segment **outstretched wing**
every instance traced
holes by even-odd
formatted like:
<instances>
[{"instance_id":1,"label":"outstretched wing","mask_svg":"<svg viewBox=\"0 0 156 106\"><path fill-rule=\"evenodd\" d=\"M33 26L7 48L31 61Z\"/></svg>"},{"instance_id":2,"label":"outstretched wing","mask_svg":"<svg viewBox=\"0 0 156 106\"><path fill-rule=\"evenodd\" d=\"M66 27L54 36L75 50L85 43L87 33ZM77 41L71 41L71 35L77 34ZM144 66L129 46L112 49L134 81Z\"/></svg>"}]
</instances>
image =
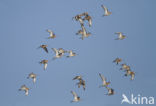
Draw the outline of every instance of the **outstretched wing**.
<instances>
[{"instance_id":1,"label":"outstretched wing","mask_svg":"<svg viewBox=\"0 0 156 106\"><path fill-rule=\"evenodd\" d=\"M104 84L106 83L106 78L102 75L99 73L99 75L101 78Z\"/></svg>"}]
</instances>

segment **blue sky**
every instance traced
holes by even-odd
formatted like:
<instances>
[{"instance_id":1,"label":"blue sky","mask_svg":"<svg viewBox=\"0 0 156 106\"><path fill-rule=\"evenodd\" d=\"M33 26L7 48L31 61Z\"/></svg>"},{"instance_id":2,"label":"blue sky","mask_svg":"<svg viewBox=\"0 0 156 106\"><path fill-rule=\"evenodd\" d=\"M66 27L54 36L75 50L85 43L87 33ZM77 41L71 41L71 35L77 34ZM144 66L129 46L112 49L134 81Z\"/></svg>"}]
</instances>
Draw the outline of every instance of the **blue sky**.
<instances>
[{"instance_id":1,"label":"blue sky","mask_svg":"<svg viewBox=\"0 0 156 106\"><path fill-rule=\"evenodd\" d=\"M54 105L59 106L63 105L66 106L73 106L71 105L80 106L106 106L121 105L122 95L124 93L129 96L133 93L135 95L141 94L143 96L156 96L156 79L155 75L156 73L155 69L156 51L155 47L156 43L155 29L156 25L156 16L155 12L156 8L156 0L67 0L69 1L61 0L0 0L0 12L1 16L0 21L0 36L1 34L0 42L1 56L0 54L1 62L0 60L1 68L0 81L1 87L0 94L0 106L44 106L42 105L50 106ZM93 25L91 28L87 27L85 28L93 35L83 40L79 39L80 38L74 34L81 28L78 22L72 20L72 17L83 12L88 12L91 17L92 15ZM69 50L74 50L78 55L75 57L68 59L64 57L54 61L49 62L46 72L44 71L42 66L37 63L43 59L51 60L54 54L51 48L63 48ZM124 73L119 70L120 66L117 66L111 62L117 57L123 58L123 63L130 65L133 71L137 73L134 81L130 81L129 77L123 77ZM111 83L110 87L112 87L115 91L115 95L109 96L104 95L107 91L106 89L97 87L101 84L101 80L98 74L99 73L103 74ZM76 82L71 79L77 75L82 75L86 83L86 91L77 88ZM22 84L25 84L31 88L29 96L25 96L23 92L19 92L18 90ZM71 90L75 91L82 99L82 101L78 103L69 103L74 98L70 92ZM120 41L114 40L117 36L113 33L122 31L127 37L125 40ZM31 80L26 79L27 75L32 72L38 75L36 84L33 84ZM45 39L49 36L45 29L50 29L54 31L57 36L54 40ZM106 6L113 14L107 17L102 17L103 13L102 4ZM42 44L48 44L49 53L47 54L42 50L36 48Z\"/></svg>"}]
</instances>

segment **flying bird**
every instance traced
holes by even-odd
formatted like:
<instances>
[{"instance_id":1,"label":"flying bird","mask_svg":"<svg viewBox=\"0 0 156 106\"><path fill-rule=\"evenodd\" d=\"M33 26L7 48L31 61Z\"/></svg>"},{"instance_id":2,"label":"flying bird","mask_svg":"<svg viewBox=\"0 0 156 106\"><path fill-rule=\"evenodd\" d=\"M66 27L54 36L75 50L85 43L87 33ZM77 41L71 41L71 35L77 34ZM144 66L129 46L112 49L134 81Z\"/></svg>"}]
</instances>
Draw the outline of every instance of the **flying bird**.
<instances>
[{"instance_id":1,"label":"flying bird","mask_svg":"<svg viewBox=\"0 0 156 106\"><path fill-rule=\"evenodd\" d=\"M125 76L129 76L130 75L131 76L131 80L134 80L135 74L134 72L130 70L126 70L126 72Z\"/></svg>"},{"instance_id":2,"label":"flying bird","mask_svg":"<svg viewBox=\"0 0 156 106\"><path fill-rule=\"evenodd\" d=\"M40 45L41 46L38 48L42 48L48 53L47 45Z\"/></svg>"},{"instance_id":3,"label":"flying bird","mask_svg":"<svg viewBox=\"0 0 156 106\"><path fill-rule=\"evenodd\" d=\"M103 5L100 6L104 9L105 14L102 16L108 16L112 14L112 12L111 12Z\"/></svg>"},{"instance_id":4,"label":"flying bird","mask_svg":"<svg viewBox=\"0 0 156 106\"><path fill-rule=\"evenodd\" d=\"M122 40L126 38L125 34L124 36L122 32L117 32L114 34L118 34L118 38L114 39L117 40Z\"/></svg>"},{"instance_id":5,"label":"flying bird","mask_svg":"<svg viewBox=\"0 0 156 106\"><path fill-rule=\"evenodd\" d=\"M114 62L118 65L122 60L121 58L117 58L112 62Z\"/></svg>"},{"instance_id":6,"label":"flying bird","mask_svg":"<svg viewBox=\"0 0 156 106\"><path fill-rule=\"evenodd\" d=\"M48 60L43 60L39 63L42 64L44 64L44 70L46 70L48 64Z\"/></svg>"},{"instance_id":7,"label":"flying bird","mask_svg":"<svg viewBox=\"0 0 156 106\"><path fill-rule=\"evenodd\" d=\"M101 78L103 83L101 83L103 84L98 87L107 87L110 83L111 82L107 82L105 77L99 73L99 75Z\"/></svg>"},{"instance_id":8,"label":"flying bird","mask_svg":"<svg viewBox=\"0 0 156 106\"><path fill-rule=\"evenodd\" d=\"M129 66L125 64L120 65L123 67L121 68L119 69L121 70L130 70L130 66Z\"/></svg>"},{"instance_id":9,"label":"flying bird","mask_svg":"<svg viewBox=\"0 0 156 106\"><path fill-rule=\"evenodd\" d=\"M83 21L86 20L88 21L89 25L90 28L92 25L92 20L91 16L88 16L90 15L86 12L82 14L86 17L83 18Z\"/></svg>"},{"instance_id":10,"label":"flying bird","mask_svg":"<svg viewBox=\"0 0 156 106\"><path fill-rule=\"evenodd\" d=\"M50 37L48 37L48 39L52 39L56 38L55 32L54 34L53 31L52 31L48 29L47 32L49 32Z\"/></svg>"},{"instance_id":11,"label":"flying bird","mask_svg":"<svg viewBox=\"0 0 156 106\"><path fill-rule=\"evenodd\" d=\"M77 84L79 89L82 84L84 91L86 87L85 81L81 79L81 81L80 79L78 83Z\"/></svg>"},{"instance_id":12,"label":"flying bird","mask_svg":"<svg viewBox=\"0 0 156 106\"><path fill-rule=\"evenodd\" d=\"M105 95L114 95L114 89L107 87L106 87L108 91L109 92Z\"/></svg>"},{"instance_id":13,"label":"flying bird","mask_svg":"<svg viewBox=\"0 0 156 106\"><path fill-rule=\"evenodd\" d=\"M72 94L74 98L71 102L72 104L72 102L76 102L80 101L80 97L73 91L71 91Z\"/></svg>"},{"instance_id":14,"label":"flying bird","mask_svg":"<svg viewBox=\"0 0 156 106\"><path fill-rule=\"evenodd\" d=\"M88 32L87 32L84 26L81 26L82 30L79 30L77 34L76 32L77 35L80 34L83 36L81 38L82 40L86 37L88 37L92 34Z\"/></svg>"},{"instance_id":15,"label":"flying bird","mask_svg":"<svg viewBox=\"0 0 156 106\"><path fill-rule=\"evenodd\" d=\"M83 19L80 17L83 15L77 15L74 17L72 18L75 19L77 21L79 21L81 26L84 25Z\"/></svg>"},{"instance_id":16,"label":"flying bird","mask_svg":"<svg viewBox=\"0 0 156 106\"><path fill-rule=\"evenodd\" d=\"M67 52L70 54L66 57L71 57L76 56L76 53L75 53L71 50Z\"/></svg>"},{"instance_id":17,"label":"flying bird","mask_svg":"<svg viewBox=\"0 0 156 106\"><path fill-rule=\"evenodd\" d=\"M29 88L25 85L22 85L20 89L18 90L21 91L25 91L25 95L27 96L29 92Z\"/></svg>"},{"instance_id":18,"label":"flying bird","mask_svg":"<svg viewBox=\"0 0 156 106\"><path fill-rule=\"evenodd\" d=\"M33 83L37 82L36 81L36 74L32 73L30 73L27 78L30 79L28 78L32 78L33 79Z\"/></svg>"},{"instance_id":19,"label":"flying bird","mask_svg":"<svg viewBox=\"0 0 156 106\"><path fill-rule=\"evenodd\" d=\"M53 59L61 58L64 54L63 52L60 53L60 50L57 50L56 48L52 48L52 49L55 52L55 56L53 57ZM61 50L61 51L63 51Z\"/></svg>"},{"instance_id":20,"label":"flying bird","mask_svg":"<svg viewBox=\"0 0 156 106\"><path fill-rule=\"evenodd\" d=\"M82 76L77 76L72 79L74 80L82 80Z\"/></svg>"}]
</instances>

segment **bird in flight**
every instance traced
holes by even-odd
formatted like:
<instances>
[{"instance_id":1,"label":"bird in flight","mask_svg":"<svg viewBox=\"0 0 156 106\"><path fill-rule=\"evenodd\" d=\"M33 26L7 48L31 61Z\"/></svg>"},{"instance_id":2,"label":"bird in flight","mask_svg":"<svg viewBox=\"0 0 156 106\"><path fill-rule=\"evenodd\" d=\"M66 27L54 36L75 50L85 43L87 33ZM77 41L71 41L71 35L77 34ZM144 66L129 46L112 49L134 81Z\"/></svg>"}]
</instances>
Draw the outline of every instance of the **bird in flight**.
<instances>
[{"instance_id":1,"label":"bird in flight","mask_svg":"<svg viewBox=\"0 0 156 106\"><path fill-rule=\"evenodd\" d=\"M37 82L36 81L36 74L32 73L30 73L27 78L27 79L32 78L33 79L33 83Z\"/></svg>"},{"instance_id":2,"label":"bird in flight","mask_svg":"<svg viewBox=\"0 0 156 106\"><path fill-rule=\"evenodd\" d=\"M44 70L46 70L48 64L48 60L43 60L39 63L42 64L44 64Z\"/></svg>"},{"instance_id":3,"label":"bird in flight","mask_svg":"<svg viewBox=\"0 0 156 106\"><path fill-rule=\"evenodd\" d=\"M111 82L107 82L105 77L99 73L99 75L101 78L103 83L101 83L103 84L98 87L107 87L110 83Z\"/></svg>"},{"instance_id":4,"label":"bird in flight","mask_svg":"<svg viewBox=\"0 0 156 106\"><path fill-rule=\"evenodd\" d=\"M86 16L82 19L84 20L82 21L87 20L89 24L89 27L93 26L92 25L92 19L90 15L86 12L85 11L82 15Z\"/></svg>"},{"instance_id":5,"label":"bird in flight","mask_svg":"<svg viewBox=\"0 0 156 106\"><path fill-rule=\"evenodd\" d=\"M130 75L131 76L131 80L134 80L135 74L134 72L130 70L126 70L126 72L125 76L129 76Z\"/></svg>"},{"instance_id":6,"label":"bird in flight","mask_svg":"<svg viewBox=\"0 0 156 106\"><path fill-rule=\"evenodd\" d=\"M81 76L77 76L72 79L74 80L82 80L82 76L80 75Z\"/></svg>"},{"instance_id":7,"label":"bird in flight","mask_svg":"<svg viewBox=\"0 0 156 106\"><path fill-rule=\"evenodd\" d=\"M81 26L82 30L79 30L76 34L76 35L80 35L81 33L82 36L81 38L82 40L86 37L88 37L92 34L88 32L87 32L84 26Z\"/></svg>"},{"instance_id":8,"label":"bird in flight","mask_svg":"<svg viewBox=\"0 0 156 106\"><path fill-rule=\"evenodd\" d=\"M55 57L54 55L53 59L61 58L64 54L64 50L63 49L59 50L61 49L52 48L52 49L55 53Z\"/></svg>"},{"instance_id":9,"label":"bird in flight","mask_svg":"<svg viewBox=\"0 0 156 106\"><path fill-rule=\"evenodd\" d=\"M112 62L114 62L118 65L122 60L121 58L117 58Z\"/></svg>"},{"instance_id":10,"label":"bird in flight","mask_svg":"<svg viewBox=\"0 0 156 106\"><path fill-rule=\"evenodd\" d=\"M21 91L25 91L25 95L27 96L29 92L29 88L25 85L22 85L20 89L18 90Z\"/></svg>"},{"instance_id":11,"label":"bird in flight","mask_svg":"<svg viewBox=\"0 0 156 106\"><path fill-rule=\"evenodd\" d=\"M75 54L71 49L70 51L66 51L70 54L66 57L71 57L76 56L76 52Z\"/></svg>"},{"instance_id":12,"label":"bird in flight","mask_svg":"<svg viewBox=\"0 0 156 106\"><path fill-rule=\"evenodd\" d=\"M41 46L38 48L42 48L48 53L47 45L40 45Z\"/></svg>"},{"instance_id":13,"label":"bird in flight","mask_svg":"<svg viewBox=\"0 0 156 106\"><path fill-rule=\"evenodd\" d=\"M78 83L77 84L79 89L82 84L84 91L86 87L85 81L81 79L81 81L80 79Z\"/></svg>"},{"instance_id":14,"label":"bird in flight","mask_svg":"<svg viewBox=\"0 0 156 106\"><path fill-rule=\"evenodd\" d=\"M71 102L72 104L72 102L76 102L80 101L80 97L73 91L71 91L72 94L74 98Z\"/></svg>"},{"instance_id":15,"label":"bird in flight","mask_svg":"<svg viewBox=\"0 0 156 106\"><path fill-rule=\"evenodd\" d=\"M84 22L82 18L81 19L82 14L78 14L80 15L76 15L76 16L72 18L75 19L77 21L79 21L81 26L84 25Z\"/></svg>"},{"instance_id":16,"label":"bird in flight","mask_svg":"<svg viewBox=\"0 0 156 106\"><path fill-rule=\"evenodd\" d=\"M111 12L103 5L100 6L104 9L104 13L105 12L103 16L108 16L112 14L112 12Z\"/></svg>"},{"instance_id":17,"label":"bird in flight","mask_svg":"<svg viewBox=\"0 0 156 106\"><path fill-rule=\"evenodd\" d=\"M122 32L117 32L114 34L118 34L118 38L114 39L117 40L122 40L126 38L125 34L124 36Z\"/></svg>"},{"instance_id":18,"label":"bird in flight","mask_svg":"<svg viewBox=\"0 0 156 106\"><path fill-rule=\"evenodd\" d=\"M120 65L123 67L121 68L119 69L121 70L130 70L130 66L129 66L125 64Z\"/></svg>"},{"instance_id":19,"label":"bird in flight","mask_svg":"<svg viewBox=\"0 0 156 106\"><path fill-rule=\"evenodd\" d=\"M48 29L47 32L49 32L50 37L48 37L48 39L52 39L56 38L55 32L54 34L53 31Z\"/></svg>"},{"instance_id":20,"label":"bird in flight","mask_svg":"<svg viewBox=\"0 0 156 106\"><path fill-rule=\"evenodd\" d=\"M109 92L105 95L114 95L114 89L107 87L106 87L108 91Z\"/></svg>"}]
</instances>

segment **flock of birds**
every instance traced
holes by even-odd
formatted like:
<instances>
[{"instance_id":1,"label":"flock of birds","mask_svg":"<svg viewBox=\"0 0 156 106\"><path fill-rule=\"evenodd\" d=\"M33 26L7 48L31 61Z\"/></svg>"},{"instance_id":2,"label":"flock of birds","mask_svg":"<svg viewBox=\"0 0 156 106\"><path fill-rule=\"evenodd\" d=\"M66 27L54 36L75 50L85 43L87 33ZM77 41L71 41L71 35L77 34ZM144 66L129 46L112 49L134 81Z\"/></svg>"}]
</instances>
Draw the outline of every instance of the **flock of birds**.
<instances>
[{"instance_id":1,"label":"flock of birds","mask_svg":"<svg viewBox=\"0 0 156 106\"><path fill-rule=\"evenodd\" d=\"M88 37L91 36L91 33L87 31L85 27L84 22L87 21L90 28L92 25L92 17L86 12L84 12L84 13L76 15L76 16L72 18L74 19L80 23L81 27L81 29L75 34L77 35L81 35L80 39L81 37L82 41L83 39ZM67 58L71 57L76 56L76 53L73 52L73 50L65 50L62 48L57 48L59 49L53 48L52 49L55 54L55 57L54 55L53 60L63 57L66 54L64 53L68 53ZM108 87L110 84L110 82L106 80L106 79L100 72L99 75L102 80L102 85L98 86L101 87L105 87L108 91L109 92L105 95L114 95L114 93L115 93L113 88ZM124 76L130 76L132 81L133 79L134 81L135 72L131 71L131 67L126 64L121 64L121 66L120 70L123 70L125 72ZM86 89L86 85L85 81L82 77L81 75L74 77L73 80L78 80L79 82L75 84L78 86L79 89L82 85L84 91ZM80 97L75 93L77 92L71 91L72 94L74 98L71 102L76 102L80 101ZM118 34L118 38L114 39L117 40L122 40L126 38L126 36L121 32L117 32L114 34ZM22 85L19 90L25 92L25 95L28 95L29 89L26 85ZM48 32L50 36L49 35L48 39L55 39L56 37L55 33L51 30L48 29L47 32ZM104 15L102 16L108 16L112 14L104 5L103 5L100 6L104 9ZM36 74L32 73L30 73L27 78L30 79L30 77L33 81L34 84L36 81ZM39 63L44 65L44 69L45 71L48 65L48 60L43 60L39 62ZM40 45L39 48L42 48L47 54L48 52L48 48L47 50L48 45ZM115 65L119 65L122 61L122 59L120 58L116 58L113 62L117 64Z\"/></svg>"}]
</instances>

